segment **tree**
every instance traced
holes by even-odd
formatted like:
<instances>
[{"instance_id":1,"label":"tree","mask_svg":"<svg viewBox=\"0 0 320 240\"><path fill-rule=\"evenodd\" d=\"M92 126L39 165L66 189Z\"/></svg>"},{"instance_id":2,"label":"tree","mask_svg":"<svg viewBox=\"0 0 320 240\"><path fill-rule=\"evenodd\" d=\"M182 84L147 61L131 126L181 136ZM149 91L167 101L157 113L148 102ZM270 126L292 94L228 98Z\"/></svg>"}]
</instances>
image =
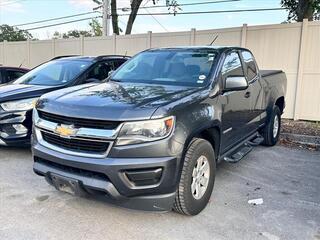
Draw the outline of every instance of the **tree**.
<instances>
[{"instance_id":1,"label":"tree","mask_svg":"<svg viewBox=\"0 0 320 240\"><path fill-rule=\"evenodd\" d=\"M134 23L139 9L143 1L144 0L130 0L130 8L131 12L130 12L126 27L125 34L131 34L133 26ZM121 31L118 24L117 1L116 3L117 0L111 0L111 11L112 21L113 33L117 35L119 35ZM180 8L177 0L166 0L166 5L168 6L168 10L172 10L175 16L178 11L182 9ZM94 8L94 10L101 8L103 3L101 2L104 0L91 0L101 6ZM159 0L152 0L153 4L157 4Z\"/></svg>"},{"instance_id":2,"label":"tree","mask_svg":"<svg viewBox=\"0 0 320 240\"><path fill-rule=\"evenodd\" d=\"M91 30L90 31L82 30L71 30L65 33L61 33L57 31L53 34L53 39L62 39L75 38L79 38L81 35L85 37L102 36L102 27L100 23L95 19L92 19L92 22L88 23L91 28Z\"/></svg>"},{"instance_id":3,"label":"tree","mask_svg":"<svg viewBox=\"0 0 320 240\"><path fill-rule=\"evenodd\" d=\"M100 22L95 19L92 19L92 22L89 23L89 25L91 28L91 32L93 35L94 36L102 36L103 32L102 31L102 27L100 23Z\"/></svg>"},{"instance_id":4,"label":"tree","mask_svg":"<svg viewBox=\"0 0 320 240\"><path fill-rule=\"evenodd\" d=\"M143 0L132 0L131 3L131 13L130 13L126 28L125 34L128 35L126 34L131 34L132 29L134 21L135 21L139 8Z\"/></svg>"},{"instance_id":5,"label":"tree","mask_svg":"<svg viewBox=\"0 0 320 240\"><path fill-rule=\"evenodd\" d=\"M79 38L81 35L85 37L91 37L93 36L91 32L83 30L71 30L66 33L64 33L62 34L62 38L66 39L69 38Z\"/></svg>"},{"instance_id":6,"label":"tree","mask_svg":"<svg viewBox=\"0 0 320 240\"><path fill-rule=\"evenodd\" d=\"M33 38L32 34L25 30L18 29L18 28L3 24L4 25L0 25L0 42L5 41L3 40L12 41L24 41L28 39L33 39Z\"/></svg>"},{"instance_id":7,"label":"tree","mask_svg":"<svg viewBox=\"0 0 320 240\"><path fill-rule=\"evenodd\" d=\"M111 0L111 9L112 19L113 33L116 33L114 34L119 35L120 30L118 25L118 21L117 8L116 0Z\"/></svg>"},{"instance_id":8,"label":"tree","mask_svg":"<svg viewBox=\"0 0 320 240\"><path fill-rule=\"evenodd\" d=\"M288 21L290 22L292 21L296 21L301 22L306 18L310 21L314 20L319 19L320 15L320 0L281 0L281 3L282 7L288 8L289 13L288 17Z\"/></svg>"}]
</instances>

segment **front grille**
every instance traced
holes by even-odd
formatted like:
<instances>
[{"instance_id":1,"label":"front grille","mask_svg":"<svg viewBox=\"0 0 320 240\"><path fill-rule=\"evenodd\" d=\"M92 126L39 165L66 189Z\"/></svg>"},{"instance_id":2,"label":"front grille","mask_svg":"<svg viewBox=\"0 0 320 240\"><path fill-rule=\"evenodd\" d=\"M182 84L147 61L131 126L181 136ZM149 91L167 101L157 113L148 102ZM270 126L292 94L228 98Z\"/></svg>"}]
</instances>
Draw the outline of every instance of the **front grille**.
<instances>
[{"instance_id":1,"label":"front grille","mask_svg":"<svg viewBox=\"0 0 320 240\"><path fill-rule=\"evenodd\" d=\"M116 129L120 124L120 122L114 121L110 121L96 120L86 119L76 118L58 115L41 111L38 111L39 117L45 120L56 123L60 124L73 125L77 128L86 128L101 129L105 129L109 130Z\"/></svg>"},{"instance_id":2,"label":"front grille","mask_svg":"<svg viewBox=\"0 0 320 240\"><path fill-rule=\"evenodd\" d=\"M87 140L67 138L63 138L59 136L49 133L42 131L42 138L47 142L51 144L62 148L68 150L75 151L79 151L88 153L101 154L106 153L110 145L110 142L104 142L91 140Z\"/></svg>"}]
</instances>

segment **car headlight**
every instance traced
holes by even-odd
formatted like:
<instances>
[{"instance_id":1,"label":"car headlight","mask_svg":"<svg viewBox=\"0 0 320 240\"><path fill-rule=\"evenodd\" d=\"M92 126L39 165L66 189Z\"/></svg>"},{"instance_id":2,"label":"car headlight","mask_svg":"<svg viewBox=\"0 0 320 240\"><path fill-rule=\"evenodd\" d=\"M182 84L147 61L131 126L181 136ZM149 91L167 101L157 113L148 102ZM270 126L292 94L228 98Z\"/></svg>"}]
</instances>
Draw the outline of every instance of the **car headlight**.
<instances>
[{"instance_id":1,"label":"car headlight","mask_svg":"<svg viewBox=\"0 0 320 240\"><path fill-rule=\"evenodd\" d=\"M31 98L27 99L19 100L7 102L1 104L1 108L6 111L25 111L33 109L38 99L39 98Z\"/></svg>"},{"instance_id":2,"label":"car headlight","mask_svg":"<svg viewBox=\"0 0 320 240\"><path fill-rule=\"evenodd\" d=\"M125 145L142 143L154 141L162 139L168 137L171 133L174 127L175 123L175 118L171 116L172 117L168 117L160 119L142 121L130 122L124 123L118 135L116 145L120 146L121 145Z\"/></svg>"}]
</instances>

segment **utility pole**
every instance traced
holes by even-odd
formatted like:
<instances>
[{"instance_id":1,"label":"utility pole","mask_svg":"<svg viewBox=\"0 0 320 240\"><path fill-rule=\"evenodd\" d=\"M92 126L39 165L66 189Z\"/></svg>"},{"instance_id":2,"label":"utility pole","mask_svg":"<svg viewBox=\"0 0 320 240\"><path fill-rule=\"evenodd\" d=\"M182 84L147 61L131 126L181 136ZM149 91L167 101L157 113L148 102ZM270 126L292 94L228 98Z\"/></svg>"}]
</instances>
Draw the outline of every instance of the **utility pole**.
<instances>
[{"instance_id":1,"label":"utility pole","mask_svg":"<svg viewBox=\"0 0 320 240\"><path fill-rule=\"evenodd\" d=\"M103 0L102 11L103 9L103 36L109 36L110 34L110 17L111 19L110 12L110 0Z\"/></svg>"}]
</instances>

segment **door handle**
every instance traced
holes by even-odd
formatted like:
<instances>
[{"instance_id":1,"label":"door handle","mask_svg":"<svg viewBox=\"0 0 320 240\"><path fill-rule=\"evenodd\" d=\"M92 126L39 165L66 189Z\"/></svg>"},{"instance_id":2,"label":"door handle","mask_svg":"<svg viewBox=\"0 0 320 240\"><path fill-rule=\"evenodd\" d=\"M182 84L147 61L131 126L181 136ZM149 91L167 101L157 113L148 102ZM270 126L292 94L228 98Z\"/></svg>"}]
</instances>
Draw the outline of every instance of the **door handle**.
<instances>
[{"instance_id":1,"label":"door handle","mask_svg":"<svg viewBox=\"0 0 320 240\"><path fill-rule=\"evenodd\" d=\"M245 98L249 98L251 96L251 92L246 92L244 96Z\"/></svg>"}]
</instances>

